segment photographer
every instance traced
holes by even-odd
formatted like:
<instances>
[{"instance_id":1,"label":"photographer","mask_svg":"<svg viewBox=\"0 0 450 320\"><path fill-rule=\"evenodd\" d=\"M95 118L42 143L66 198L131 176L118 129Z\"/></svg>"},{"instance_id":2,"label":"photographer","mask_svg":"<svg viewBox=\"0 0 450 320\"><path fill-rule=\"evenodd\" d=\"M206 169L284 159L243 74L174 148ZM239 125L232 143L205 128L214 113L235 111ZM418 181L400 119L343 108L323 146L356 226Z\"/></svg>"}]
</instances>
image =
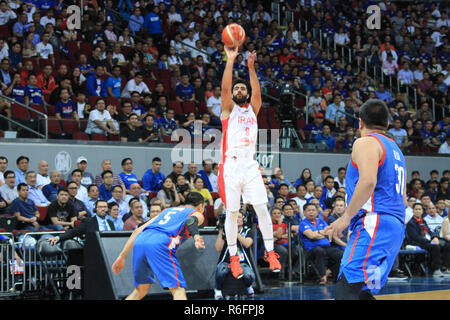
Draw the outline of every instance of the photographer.
<instances>
[{"instance_id":1,"label":"photographer","mask_svg":"<svg viewBox=\"0 0 450 320\"><path fill-rule=\"evenodd\" d=\"M243 214L239 211L237 220L238 226L237 244L238 250L237 252L240 258L241 266L243 270L243 275L242 279L247 287L247 292L250 297L252 297L254 293L252 286L251 286L255 279L255 275L245 250L251 247L253 243L253 240L250 235L251 228L244 226L243 218ZM231 271L229 267L230 257L224 231L224 226L225 216L220 215L218 226L219 231L215 246L216 251L221 251L219 258L219 262L217 266L216 273L215 300L223 299L221 290L227 274Z\"/></svg>"}]
</instances>

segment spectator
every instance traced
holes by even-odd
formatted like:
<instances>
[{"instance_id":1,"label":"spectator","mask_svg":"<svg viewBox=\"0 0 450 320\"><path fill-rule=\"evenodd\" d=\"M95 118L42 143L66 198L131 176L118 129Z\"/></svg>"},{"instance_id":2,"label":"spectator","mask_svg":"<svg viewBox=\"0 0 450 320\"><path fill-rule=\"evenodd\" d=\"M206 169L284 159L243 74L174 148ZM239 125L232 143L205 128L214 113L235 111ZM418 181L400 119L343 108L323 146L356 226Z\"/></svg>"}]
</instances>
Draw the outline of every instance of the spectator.
<instances>
[{"instance_id":1,"label":"spectator","mask_svg":"<svg viewBox=\"0 0 450 320\"><path fill-rule=\"evenodd\" d=\"M139 94L146 93L151 93L148 87L144 81L143 80L143 75L139 72L137 72L132 79L129 80L122 91L121 96L121 97L130 98L130 94L133 92L138 92Z\"/></svg>"},{"instance_id":2,"label":"spectator","mask_svg":"<svg viewBox=\"0 0 450 320\"><path fill-rule=\"evenodd\" d=\"M336 194L337 191L336 190L334 187L334 178L331 176L327 176L324 181L324 183L322 197L323 202L324 200L333 198Z\"/></svg>"},{"instance_id":3,"label":"spectator","mask_svg":"<svg viewBox=\"0 0 450 320\"><path fill-rule=\"evenodd\" d=\"M407 207L405 211L405 226L413 216L413 210L412 208L414 204L418 200L414 197L412 196L408 199L407 203Z\"/></svg>"},{"instance_id":4,"label":"spectator","mask_svg":"<svg viewBox=\"0 0 450 320\"><path fill-rule=\"evenodd\" d=\"M190 186L187 182L185 178L185 177L181 174L177 176L176 181L176 188L178 195L180 199L180 203L183 204L188 193L191 192L191 188ZM216 207L215 210L217 209Z\"/></svg>"},{"instance_id":5,"label":"spectator","mask_svg":"<svg viewBox=\"0 0 450 320\"><path fill-rule=\"evenodd\" d=\"M76 169L71 172L71 179L77 184L77 188L78 190L76 196L77 199L84 202L87 200L88 196L87 188L83 185L81 183L83 174L82 170L78 169Z\"/></svg>"},{"instance_id":6,"label":"spectator","mask_svg":"<svg viewBox=\"0 0 450 320\"><path fill-rule=\"evenodd\" d=\"M161 200L163 209L170 207L178 206L180 204L180 200L179 195L176 189L176 186L172 179L168 177L166 177L163 182L161 190L158 191L157 198Z\"/></svg>"},{"instance_id":7,"label":"spectator","mask_svg":"<svg viewBox=\"0 0 450 320\"><path fill-rule=\"evenodd\" d=\"M29 230L32 232L43 230L47 230L47 228L39 226L38 220L40 215L33 201L28 198L29 192L28 187L25 183L21 183L17 186L18 196L12 203L10 210L13 215L18 219L18 224L17 229L22 229Z\"/></svg>"},{"instance_id":8,"label":"spectator","mask_svg":"<svg viewBox=\"0 0 450 320\"><path fill-rule=\"evenodd\" d=\"M129 190L130 186L134 183L138 183L138 179L136 175L132 172L133 170L133 162L131 158L124 158L121 163L122 168L123 172L119 174L120 177L124 183L127 190Z\"/></svg>"},{"instance_id":9,"label":"spectator","mask_svg":"<svg viewBox=\"0 0 450 320\"><path fill-rule=\"evenodd\" d=\"M98 185L92 184L87 187L88 198L87 196L87 198L84 202L88 212L88 216L95 216L95 214L94 210L96 205L97 200L99 200L99 190L97 186Z\"/></svg>"},{"instance_id":10,"label":"spectator","mask_svg":"<svg viewBox=\"0 0 450 320\"><path fill-rule=\"evenodd\" d=\"M129 204L131 216L124 222L123 230L135 230L138 226L146 221L143 217L143 207L139 199L132 199Z\"/></svg>"},{"instance_id":11,"label":"spectator","mask_svg":"<svg viewBox=\"0 0 450 320\"><path fill-rule=\"evenodd\" d=\"M445 177L445 174L444 177L441 178L439 184L438 192L436 198L441 198L450 199L450 193L449 182L449 178Z\"/></svg>"},{"instance_id":12,"label":"spectator","mask_svg":"<svg viewBox=\"0 0 450 320\"><path fill-rule=\"evenodd\" d=\"M443 154L450 154L450 135L447 135L446 140L439 148L438 153Z\"/></svg>"},{"instance_id":13,"label":"spectator","mask_svg":"<svg viewBox=\"0 0 450 320\"><path fill-rule=\"evenodd\" d=\"M442 265L439 241L438 237L431 232L428 226L426 221L422 218L424 212L422 203L415 203L413 206L413 211L414 215L406 225L406 232L408 239L408 244L419 246L430 254L431 258L430 272L433 277L443 277L445 276L440 269Z\"/></svg>"},{"instance_id":14,"label":"spectator","mask_svg":"<svg viewBox=\"0 0 450 320\"><path fill-rule=\"evenodd\" d=\"M51 59L54 66L55 62L55 61L53 49L52 45L49 42L50 38L50 34L46 32L42 35L42 41L37 44L36 46L36 50L42 59Z\"/></svg>"},{"instance_id":15,"label":"spectator","mask_svg":"<svg viewBox=\"0 0 450 320\"><path fill-rule=\"evenodd\" d=\"M435 206L436 206L437 210L437 214L444 218L444 217L448 216L448 208L446 208L446 199L442 198L437 198Z\"/></svg>"},{"instance_id":16,"label":"spectator","mask_svg":"<svg viewBox=\"0 0 450 320\"><path fill-rule=\"evenodd\" d=\"M99 197L100 199L108 201L112 198L112 192L114 185L114 179L112 171L108 170L106 170L102 172L101 177L104 183L99 186L98 185Z\"/></svg>"},{"instance_id":17,"label":"spectator","mask_svg":"<svg viewBox=\"0 0 450 320\"><path fill-rule=\"evenodd\" d=\"M178 125L175 119L174 120L175 113L174 109L169 108L171 109L168 109L165 116L160 120L161 130L161 135L164 136L171 136L174 131L178 128Z\"/></svg>"},{"instance_id":18,"label":"spectator","mask_svg":"<svg viewBox=\"0 0 450 320\"><path fill-rule=\"evenodd\" d=\"M194 88L189 82L189 75L185 74L184 73L181 77L181 82L176 87L175 92L176 100L181 103L187 101L194 101L195 99L195 92Z\"/></svg>"},{"instance_id":19,"label":"spectator","mask_svg":"<svg viewBox=\"0 0 450 320\"><path fill-rule=\"evenodd\" d=\"M17 198L18 194L15 182L15 173L12 171L8 170L4 172L4 176L5 182L1 187L0 185L0 195L7 204L9 206L12 204L13 200Z\"/></svg>"},{"instance_id":20,"label":"spectator","mask_svg":"<svg viewBox=\"0 0 450 320\"><path fill-rule=\"evenodd\" d=\"M107 93L105 84L105 80L103 78L104 72L105 74L104 68L102 65L98 65L95 69L95 73L93 73L87 76L86 85L86 92L88 96L106 97Z\"/></svg>"},{"instance_id":21,"label":"spectator","mask_svg":"<svg viewBox=\"0 0 450 320\"><path fill-rule=\"evenodd\" d=\"M46 227L57 231L61 231L70 227L74 228L74 224L77 219L77 217L74 206L69 200L69 194L67 190L63 188L58 190L57 196L57 200L54 201L49 205L45 221Z\"/></svg>"},{"instance_id":22,"label":"spectator","mask_svg":"<svg viewBox=\"0 0 450 320\"><path fill-rule=\"evenodd\" d=\"M432 203L430 203L426 208L426 214L427 214L424 218L432 234L438 235L439 233L439 229L436 230L436 228L441 227L444 218L437 214L437 210L436 206Z\"/></svg>"},{"instance_id":23,"label":"spectator","mask_svg":"<svg viewBox=\"0 0 450 320\"><path fill-rule=\"evenodd\" d=\"M141 194L142 190L140 185L138 184L140 183L134 183L130 185L129 193L126 197L125 201L127 201L128 202L130 207L130 200L133 198L137 198L141 202L143 209L143 217L146 218L148 217L148 211L149 213L148 207L145 201L142 199ZM145 192L145 191L146 190L142 191ZM126 219L123 220L126 221Z\"/></svg>"},{"instance_id":24,"label":"spectator","mask_svg":"<svg viewBox=\"0 0 450 320\"><path fill-rule=\"evenodd\" d=\"M302 184L304 185L307 181L311 179L311 170L308 168L304 168L299 178L295 181L294 186L296 189L298 185Z\"/></svg>"},{"instance_id":25,"label":"spectator","mask_svg":"<svg viewBox=\"0 0 450 320\"><path fill-rule=\"evenodd\" d=\"M57 102L55 106L55 114L57 119L60 120L66 119L73 118L79 122L79 119L77 111L75 104L71 98L70 97L69 91L70 90L62 88L60 92L60 101Z\"/></svg>"},{"instance_id":26,"label":"spectator","mask_svg":"<svg viewBox=\"0 0 450 320\"><path fill-rule=\"evenodd\" d=\"M144 127L141 132L141 138L142 142L159 142L160 140L160 136L161 132L160 129L159 122L155 121L155 119L153 115L147 114L144 118Z\"/></svg>"},{"instance_id":27,"label":"spectator","mask_svg":"<svg viewBox=\"0 0 450 320\"><path fill-rule=\"evenodd\" d=\"M336 189L336 183L338 188L345 188L345 183L346 169L345 167L341 167L338 169L338 173L337 177L334 178L335 186Z\"/></svg>"},{"instance_id":28,"label":"spectator","mask_svg":"<svg viewBox=\"0 0 450 320\"><path fill-rule=\"evenodd\" d=\"M283 220L282 212L280 208L275 207L271 210L272 226L273 224L274 248L275 252L279 255L282 267L281 271L279 275L279 279L284 279L285 275L284 271L286 266L287 258L287 251L286 247L289 241L287 231L288 225Z\"/></svg>"},{"instance_id":29,"label":"spectator","mask_svg":"<svg viewBox=\"0 0 450 320\"><path fill-rule=\"evenodd\" d=\"M331 125L335 125L338 115L338 111L346 112L345 111L345 106L341 99L341 95L338 94L334 96L334 98L333 103L329 105L326 109L325 118Z\"/></svg>"},{"instance_id":30,"label":"spectator","mask_svg":"<svg viewBox=\"0 0 450 320\"><path fill-rule=\"evenodd\" d=\"M299 212L302 217L303 215L303 207L307 202L306 197L305 199L306 193L306 189L305 185L301 184L298 184L296 188L296 197L293 198L299 208Z\"/></svg>"},{"instance_id":31,"label":"spectator","mask_svg":"<svg viewBox=\"0 0 450 320\"><path fill-rule=\"evenodd\" d=\"M105 84L106 91L110 97L120 98L121 96L120 92L121 88L122 79L120 75L121 75L121 70L120 66L116 65L112 68L112 74L107 80Z\"/></svg>"},{"instance_id":32,"label":"spectator","mask_svg":"<svg viewBox=\"0 0 450 320\"><path fill-rule=\"evenodd\" d=\"M112 189L112 198L108 199L108 203L114 203L118 205L119 207L118 218L122 220L122 217L129 212L129 207L128 202L124 200L122 196L123 190L121 186L115 185Z\"/></svg>"},{"instance_id":33,"label":"spectator","mask_svg":"<svg viewBox=\"0 0 450 320\"><path fill-rule=\"evenodd\" d=\"M126 126L127 127L123 127L120 131L120 138L122 142L142 142L142 130L139 125L142 123L139 120L138 115L134 113L132 113L129 117L129 121Z\"/></svg>"},{"instance_id":34,"label":"spectator","mask_svg":"<svg viewBox=\"0 0 450 320\"><path fill-rule=\"evenodd\" d=\"M274 173L271 178L270 183L273 184L275 189L279 189L281 185L281 184L285 184L289 187L288 188L292 185L291 184L288 179L284 177L283 173L281 168L278 167L274 169Z\"/></svg>"},{"instance_id":35,"label":"spectator","mask_svg":"<svg viewBox=\"0 0 450 320\"><path fill-rule=\"evenodd\" d=\"M29 166L29 158L25 156L19 156L16 161L17 169L16 171L15 169L15 178L16 176L15 182L17 186L20 183L25 183L25 174L28 170Z\"/></svg>"},{"instance_id":36,"label":"spectator","mask_svg":"<svg viewBox=\"0 0 450 320\"><path fill-rule=\"evenodd\" d=\"M113 231L115 230L113 222L106 219L108 208L107 202L103 200L99 200L96 204L96 215L85 219L82 222L78 227L68 230L64 233L52 238L46 239L53 245L60 241L62 242L66 240L71 239L75 237L84 237L88 233L94 233L98 231Z\"/></svg>"},{"instance_id":37,"label":"spectator","mask_svg":"<svg viewBox=\"0 0 450 320\"><path fill-rule=\"evenodd\" d=\"M37 186L36 181L36 172L32 171L27 171L26 176L26 182L28 186L29 193L28 198L33 201L37 208L38 207L47 207L50 203L45 196L40 188Z\"/></svg>"},{"instance_id":38,"label":"spectator","mask_svg":"<svg viewBox=\"0 0 450 320\"><path fill-rule=\"evenodd\" d=\"M163 34L162 23L159 15L160 13L159 7L156 4L151 11L145 16L144 22L144 26L148 29L148 33L154 40L155 44L159 44L159 43L162 39Z\"/></svg>"},{"instance_id":39,"label":"spectator","mask_svg":"<svg viewBox=\"0 0 450 320\"><path fill-rule=\"evenodd\" d=\"M410 141L408 141L408 135L405 129L401 128L401 122L399 118L395 118L394 120L394 124L393 128L389 129L388 132L392 134L394 137L395 141L402 151L404 151L413 143Z\"/></svg>"},{"instance_id":40,"label":"spectator","mask_svg":"<svg viewBox=\"0 0 450 320\"><path fill-rule=\"evenodd\" d=\"M81 180L81 184L86 187L95 182L94 177L91 172L86 171L88 165L86 157L82 156L78 157L78 158L76 163L77 167L81 172L82 176ZM72 181L72 175L68 175L67 181Z\"/></svg>"},{"instance_id":41,"label":"spectator","mask_svg":"<svg viewBox=\"0 0 450 320\"><path fill-rule=\"evenodd\" d=\"M141 29L144 24L144 19L141 14L141 10L138 6L133 9L133 13L130 17L128 27L133 35L136 35Z\"/></svg>"},{"instance_id":42,"label":"spectator","mask_svg":"<svg viewBox=\"0 0 450 320\"><path fill-rule=\"evenodd\" d=\"M36 178L36 185L41 189L46 185L50 183L50 176L48 175L49 167L48 162L44 160L40 160L38 164L38 172Z\"/></svg>"},{"instance_id":43,"label":"spectator","mask_svg":"<svg viewBox=\"0 0 450 320\"><path fill-rule=\"evenodd\" d=\"M305 131L309 132L308 141L312 142L315 141L316 136L322 132L323 126L324 117L323 113L320 112L315 114L313 122L311 122L303 127L299 132L300 135L303 141L307 140L306 138Z\"/></svg>"},{"instance_id":44,"label":"spectator","mask_svg":"<svg viewBox=\"0 0 450 320\"><path fill-rule=\"evenodd\" d=\"M95 133L108 135L108 133L112 135L118 135L119 133L118 128L116 128L112 120L110 113L106 109L105 111L106 106L106 102L104 98L99 98L96 102L96 109L92 110L89 115L89 118L85 132L89 134Z\"/></svg>"},{"instance_id":45,"label":"spectator","mask_svg":"<svg viewBox=\"0 0 450 320\"><path fill-rule=\"evenodd\" d=\"M330 175L331 171L329 167L327 166L325 166L321 168L321 174L315 178L314 185L316 185L323 186L325 178Z\"/></svg>"},{"instance_id":46,"label":"spectator","mask_svg":"<svg viewBox=\"0 0 450 320\"><path fill-rule=\"evenodd\" d=\"M147 170L143 176L142 181L142 188L148 192L148 191L157 193L158 191L162 189L163 184L165 177L165 176L161 171L160 173L162 163L160 157L156 157L152 159L152 168Z\"/></svg>"},{"instance_id":47,"label":"spectator","mask_svg":"<svg viewBox=\"0 0 450 320\"><path fill-rule=\"evenodd\" d=\"M115 230L119 231L123 230L123 227L124 223L121 217L119 217L119 206L117 203L113 202L109 202L108 205L108 214L106 217L106 219L112 221L114 225L115 229Z\"/></svg>"},{"instance_id":48,"label":"spectator","mask_svg":"<svg viewBox=\"0 0 450 320\"><path fill-rule=\"evenodd\" d=\"M431 201L432 202L434 203L435 202L437 197L437 193L438 181L436 180L431 180L427 182L428 188L425 192L425 194L429 196Z\"/></svg>"},{"instance_id":49,"label":"spectator","mask_svg":"<svg viewBox=\"0 0 450 320\"><path fill-rule=\"evenodd\" d=\"M387 59L382 61L382 68L385 75L390 76L394 76L396 73L399 67L398 68L397 60L393 58L392 52L387 54Z\"/></svg>"},{"instance_id":50,"label":"spectator","mask_svg":"<svg viewBox=\"0 0 450 320\"><path fill-rule=\"evenodd\" d=\"M194 180L192 191L193 192L197 192L201 194L205 200L205 204L209 205L213 205L213 200L211 195L207 188L203 187L205 186L205 184L202 177L196 177Z\"/></svg>"},{"instance_id":51,"label":"spectator","mask_svg":"<svg viewBox=\"0 0 450 320\"><path fill-rule=\"evenodd\" d=\"M0 83L2 91L6 91L8 87L12 84L14 76L13 73L9 70L10 66L10 60L7 56L1 60L0 77Z\"/></svg>"},{"instance_id":52,"label":"spectator","mask_svg":"<svg viewBox=\"0 0 450 320\"><path fill-rule=\"evenodd\" d=\"M69 194L69 200L68 200L74 207L76 215L78 220L82 220L87 216L88 212L88 211L83 201L80 200L76 198L79 189L77 183L73 181L67 183L67 190Z\"/></svg>"},{"instance_id":53,"label":"spectator","mask_svg":"<svg viewBox=\"0 0 450 320\"><path fill-rule=\"evenodd\" d=\"M52 65L48 64L44 66L43 70L37 77L37 86L42 89L43 93L46 94L50 94L57 87L56 82L53 76L52 75L53 70L52 69Z\"/></svg>"},{"instance_id":54,"label":"spectator","mask_svg":"<svg viewBox=\"0 0 450 320\"><path fill-rule=\"evenodd\" d=\"M10 21L12 21L17 18L17 15L16 14L7 3L6 1L1 1L0 4L0 26L6 25L9 24Z\"/></svg>"},{"instance_id":55,"label":"spectator","mask_svg":"<svg viewBox=\"0 0 450 320\"><path fill-rule=\"evenodd\" d=\"M6 172L8 164L8 159L4 156L0 156L0 186L2 186L5 182L4 173Z\"/></svg>"},{"instance_id":56,"label":"spectator","mask_svg":"<svg viewBox=\"0 0 450 320\"><path fill-rule=\"evenodd\" d=\"M334 137L330 135L331 130L329 125L325 124L322 129L322 133L319 133L316 137L316 143L318 146L321 145L326 145L329 151L335 151L336 147L336 143Z\"/></svg>"},{"instance_id":57,"label":"spectator","mask_svg":"<svg viewBox=\"0 0 450 320\"><path fill-rule=\"evenodd\" d=\"M328 217L327 221L328 225L332 223L342 216L345 211L346 206L345 203L345 199L340 197L336 197L335 202L334 200L332 214ZM333 247L336 247L344 251L347 243L348 229L349 228L347 228L342 231L341 243L340 245L333 241L332 244Z\"/></svg>"},{"instance_id":58,"label":"spectator","mask_svg":"<svg viewBox=\"0 0 450 320\"><path fill-rule=\"evenodd\" d=\"M61 179L61 175L59 171L55 170L51 172L50 178L50 182L47 184L43 186L42 191L47 200L51 202L56 201L58 191L64 187L60 184Z\"/></svg>"},{"instance_id":59,"label":"spectator","mask_svg":"<svg viewBox=\"0 0 450 320\"><path fill-rule=\"evenodd\" d=\"M375 93L377 98L386 102L386 103L390 103L394 100L393 99L391 95L388 91L385 90L384 84L379 84L378 89Z\"/></svg>"},{"instance_id":60,"label":"spectator","mask_svg":"<svg viewBox=\"0 0 450 320\"><path fill-rule=\"evenodd\" d=\"M14 74L13 80L8 88L3 91L3 94L10 96L15 100L20 103L25 104L26 87L21 85L21 76L19 73L15 73L17 74ZM5 111L10 118L11 116L11 112L10 107L6 106L5 104L6 108L4 111Z\"/></svg>"},{"instance_id":61,"label":"spectator","mask_svg":"<svg viewBox=\"0 0 450 320\"><path fill-rule=\"evenodd\" d=\"M198 172L202 177L205 183L206 188L211 192L215 192L218 193L218 178L212 171L212 167L213 163L211 159L207 159L202 161L203 170L201 170Z\"/></svg>"},{"instance_id":62,"label":"spectator","mask_svg":"<svg viewBox=\"0 0 450 320\"><path fill-rule=\"evenodd\" d=\"M403 64L403 68L398 72L397 77L401 84L406 85L410 85L415 83L414 78L413 72L409 69L409 64L410 63L406 62Z\"/></svg>"},{"instance_id":63,"label":"spectator","mask_svg":"<svg viewBox=\"0 0 450 320\"><path fill-rule=\"evenodd\" d=\"M35 75L31 73L31 74L28 75L28 79L29 83L26 88L26 91L24 99L26 105L36 105L36 104L40 105L47 106L47 104L44 99L44 94L41 88L38 87L36 83L37 79Z\"/></svg>"},{"instance_id":64,"label":"spectator","mask_svg":"<svg viewBox=\"0 0 450 320\"><path fill-rule=\"evenodd\" d=\"M303 210L305 218L300 222L299 229L300 238L304 244L307 252L307 258L313 261L318 270L320 277L320 284L327 284L326 267L331 269L334 281L337 279L339 269L339 265L344 251L332 247L327 237L323 231L328 224L320 218L318 218L318 212L316 208L313 204L308 203L304 206ZM341 240L337 237L333 237L333 241L338 244L342 244Z\"/></svg>"}]
</instances>

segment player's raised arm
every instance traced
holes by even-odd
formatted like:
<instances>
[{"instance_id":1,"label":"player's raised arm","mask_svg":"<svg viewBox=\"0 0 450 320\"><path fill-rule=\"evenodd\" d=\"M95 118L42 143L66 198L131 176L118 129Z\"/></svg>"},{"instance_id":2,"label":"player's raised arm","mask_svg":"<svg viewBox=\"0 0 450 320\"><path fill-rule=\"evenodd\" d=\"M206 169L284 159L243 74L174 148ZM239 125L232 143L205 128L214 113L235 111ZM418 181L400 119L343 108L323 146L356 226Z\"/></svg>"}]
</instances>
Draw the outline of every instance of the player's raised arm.
<instances>
[{"instance_id":1,"label":"player's raised arm","mask_svg":"<svg viewBox=\"0 0 450 320\"><path fill-rule=\"evenodd\" d=\"M369 199L375 188L377 181L378 166L383 152L380 145L377 140L370 137L363 137L355 141L351 156L358 169L359 179L356 185L353 196L344 214L337 220L325 229L330 241L336 236L338 237L342 236L342 232L349 224L351 220L362 207Z\"/></svg>"},{"instance_id":2,"label":"player's raised arm","mask_svg":"<svg viewBox=\"0 0 450 320\"><path fill-rule=\"evenodd\" d=\"M237 56L238 52L238 47L232 48L225 46L224 49L227 56L227 60L225 68L222 79L221 90L221 119L227 119L233 108L232 91L232 79L233 75L232 74L234 62Z\"/></svg>"},{"instance_id":3,"label":"player's raised arm","mask_svg":"<svg viewBox=\"0 0 450 320\"><path fill-rule=\"evenodd\" d=\"M248 65L250 82L251 90L252 90L251 101L250 103L253 108L254 113L257 115L262 105L261 92L259 81L254 67L254 63L256 55L256 51L254 51L248 54Z\"/></svg>"},{"instance_id":4,"label":"player's raised arm","mask_svg":"<svg viewBox=\"0 0 450 320\"><path fill-rule=\"evenodd\" d=\"M126 259L127 256L133 247L134 243L135 240L138 234L142 232L143 229L155 220L158 216L157 216L145 223L145 224L134 230L130 237L127 241L124 247L114 263L113 262L112 269L112 270L115 276L116 275L121 272L125 265Z\"/></svg>"}]
</instances>

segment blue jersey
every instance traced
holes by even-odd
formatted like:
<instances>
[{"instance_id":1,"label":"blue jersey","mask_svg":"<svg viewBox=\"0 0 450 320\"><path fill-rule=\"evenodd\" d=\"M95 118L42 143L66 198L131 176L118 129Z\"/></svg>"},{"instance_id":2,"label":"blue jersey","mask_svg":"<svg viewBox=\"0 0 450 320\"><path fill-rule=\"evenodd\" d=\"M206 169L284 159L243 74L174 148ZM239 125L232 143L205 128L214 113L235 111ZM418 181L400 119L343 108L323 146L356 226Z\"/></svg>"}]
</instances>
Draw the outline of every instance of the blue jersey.
<instances>
[{"instance_id":1,"label":"blue jersey","mask_svg":"<svg viewBox=\"0 0 450 320\"><path fill-rule=\"evenodd\" d=\"M195 209L186 207L171 207L173 208L168 208L162 211L158 217L149 225L143 230L156 230L166 234L170 237L174 238L170 243L170 248L175 249L183 241L190 236L185 225L187 218L196 211Z\"/></svg>"},{"instance_id":2,"label":"blue jersey","mask_svg":"<svg viewBox=\"0 0 450 320\"><path fill-rule=\"evenodd\" d=\"M405 174L406 166L404 157L401 151L393 140L381 134L376 133L372 133L367 136L371 136L378 140L383 149L383 157L379 164L377 176L377 183L373 193L368 201L362 207L358 213L352 220L350 224L351 230L355 223L367 212L373 212L393 215L404 223L405 217L405 206L403 200L403 195L405 183ZM350 159L345 180L347 204L351 201L359 176L357 165Z\"/></svg>"}]
</instances>

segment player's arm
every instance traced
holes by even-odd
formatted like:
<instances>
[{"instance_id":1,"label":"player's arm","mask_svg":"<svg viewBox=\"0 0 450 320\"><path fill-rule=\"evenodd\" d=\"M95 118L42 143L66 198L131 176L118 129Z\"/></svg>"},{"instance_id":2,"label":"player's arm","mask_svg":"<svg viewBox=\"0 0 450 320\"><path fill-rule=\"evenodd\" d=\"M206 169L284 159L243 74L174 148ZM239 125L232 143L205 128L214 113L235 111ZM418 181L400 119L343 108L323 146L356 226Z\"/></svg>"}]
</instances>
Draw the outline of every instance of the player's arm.
<instances>
[{"instance_id":1,"label":"player's arm","mask_svg":"<svg viewBox=\"0 0 450 320\"><path fill-rule=\"evenodd\" d=\"M257 115L261 107L262 103L260 86L254 66L254 63L256 55L256 51L252 51L254 52L249 53L247 62L249 71L250 84L252 91L251 101L250 103L253 109L255 114Z\"/></svg>"},{"instance_id":2,"label":"player's arm","mask_svg":"<svg viewBox=\"0 0 450 320\"><path fill-rule=\"evenodd\" d=\"M224 49L227 56L227 60L225 68L223 74L221 88L221 113L222 111L221 119L227 119L232 110L233 106L232 93L232 79L233 75L232 74L234 62L238 52L238 47L234 48L229 48L225 46Z\"/></svg>"},{"instance_id":3,"label":"player's arm","mask_svg":"<svg viewBox=\"0 0 450 320\"><path fill-rule=\"evenodd\" d=\"M325 229L331 241L334 236L342 237L342 232L349 224L351 220L361 208L369 199L375 188L377 181L378 165L383 153L380 145L375 139L368 137L363 137L355 141L351 156L358 169L359 179L356 185L353 196L347 208L342 217L337 220Z\"/></svg>"},{"instance_id":4,"label":"player's arm","mask_svg":"<svg viewBox=\"0 0 450 320\"><path fill-rule=\"evenodd\" d=\"M127 241L119 255L114 263L113 262L112 269L113 272L115 276L116 275L121 272L121 271L125 265L126 259L127 256L133 247L134 243L135 240L138 234L142 232L142 230L155 220L158 216L156 216L138 228L134 230L130 237Z\"/></svg>"},{"instance_id":5,"label":"player's arm","mask_svg":"<svg viewBox=\"0 0 450 320\"><path fill-rule=\"evenodd\" d=\"M197 249L204 248L205 248L204 242L202 237L199 235L198 226L199 226L203 223L204 219L203 214L197 211L194 212L194 213L189 216L186 220L186 227L189 233L194 240L194 244Z\"/></svg>"}]
</instances>

